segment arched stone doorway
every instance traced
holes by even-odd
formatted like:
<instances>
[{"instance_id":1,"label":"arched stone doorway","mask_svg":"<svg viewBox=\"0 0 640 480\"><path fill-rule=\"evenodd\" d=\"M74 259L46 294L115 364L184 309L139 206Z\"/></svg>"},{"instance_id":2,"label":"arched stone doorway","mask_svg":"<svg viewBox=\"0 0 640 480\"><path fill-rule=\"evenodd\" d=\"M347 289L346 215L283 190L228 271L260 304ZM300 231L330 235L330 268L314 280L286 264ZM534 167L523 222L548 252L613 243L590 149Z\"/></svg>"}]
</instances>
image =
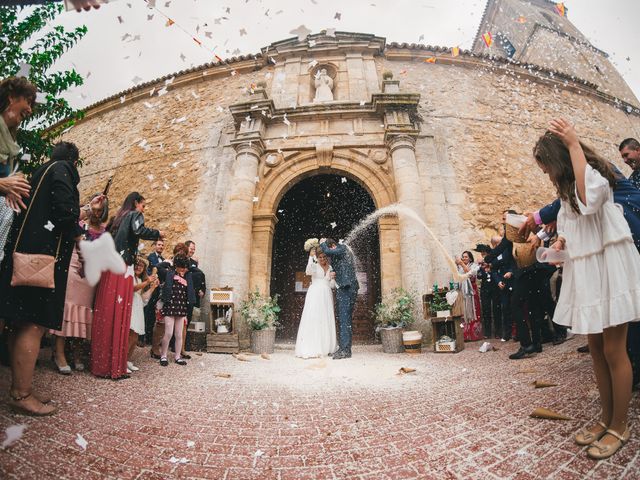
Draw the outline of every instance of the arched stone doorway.
<instances>
[{"instance_id":1,"label":"arched stone doorway","mask_svg":"<svg viewBox=\"0 0 640 480\"><path fill-rule=\"evenodd\" d=\"M273 239L270 286L270 294L280 294L282 328L278 331L278 340L287 342L295 340L304 301L308 277L303 276L309 255L303 250L305 239L313 237L332 237L336 239L344 238L362 219L375 210L375 205L369 193L356 181L338 174L317 174L303 179L294 185L282 196L276 211L277 221ZM380 298L380 246L378 229L376 225L351 244L358 259L358 274L361 285L353 320L354 342L367 343L374 339L373 308Z\"/></svg>"}]
</instances>

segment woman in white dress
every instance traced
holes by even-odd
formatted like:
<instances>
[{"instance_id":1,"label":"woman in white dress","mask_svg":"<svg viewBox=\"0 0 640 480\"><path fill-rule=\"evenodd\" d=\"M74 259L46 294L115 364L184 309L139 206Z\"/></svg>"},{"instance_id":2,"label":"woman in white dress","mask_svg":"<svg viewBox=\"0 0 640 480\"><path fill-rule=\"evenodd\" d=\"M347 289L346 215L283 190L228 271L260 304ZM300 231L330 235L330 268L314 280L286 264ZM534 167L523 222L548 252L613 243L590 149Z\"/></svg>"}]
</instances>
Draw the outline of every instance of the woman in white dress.
<instances>
[{"instance_id":1,"label":"woman in white dress","mask_svg":"<svg viewBox=\"0 0 640 480\"><path fill-rule=\"evenodd\" d=\"M631 397L632 373L626 347L628 323L640 319L640 255L635 247L629 227L623 216L622 207L613 203L614 174L608 162L580 142L572 125L560 118L551 122L550 128L538 141L534 149L534 155L539 166L548 175L555 186L561 199L561 208L557 219L558 241L552 246L557 251L566 250L567 259L564 263L563 281L553 321L571 327L574 333L587 334L602 410L599 420L593 421L575 435L575 442L580 445L590 445L586 453L595 460L612 456L631 436L626 422Z\"/></svg>"},{"instance_id":2,"label":"woman in white dress","mask_svg":"<svg viewBox=\"0 0 640 480\"><path fill-rule=\"evenodd\" d=\"M146 263L142 258L137 258L134 270L134 292L133 297L129 341L129 348L127 366L127 374L140 369L132 363L132 357L138 342L139 335L145 335L145 330L144 307L147 304L153 292L157 287L159 283L156 275L147 276L147 267Z\"/></svg>"},{"instance_id":3,"label":"woman in white dress","mask_svg":"<svg viewBox=\"0 0 640 480\"><path fill-rule=\"evenodd\" d=\"M306 274L311 276L312 280L307 293L297 336L295 351L296 357L307 358L312 358L324 356L335 352L337 348L332 287L335 287L334 273L325 254L321 250L313 248L310 253L306 270Z\"/></svg>"}]
</instances>

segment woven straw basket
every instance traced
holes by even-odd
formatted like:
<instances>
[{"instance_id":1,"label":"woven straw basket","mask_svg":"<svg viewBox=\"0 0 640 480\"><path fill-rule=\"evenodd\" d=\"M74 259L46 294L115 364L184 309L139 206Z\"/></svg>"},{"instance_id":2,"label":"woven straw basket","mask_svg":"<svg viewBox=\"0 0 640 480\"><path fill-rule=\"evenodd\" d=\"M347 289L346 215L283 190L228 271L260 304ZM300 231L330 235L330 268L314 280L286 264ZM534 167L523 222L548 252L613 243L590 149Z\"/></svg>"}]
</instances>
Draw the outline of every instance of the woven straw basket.
<instances>
[{"instance_id":1,"label":"woven straw basket","mask_svg":"<svg viewBox=\"0 0 640 480\"><path fill-rule=\"evenodd\" d=\"M524 268L532 266L536 261L536 249L531 249L531 244L527 243L513 243L513 256L518 268Z\"/></svg>"},{"instance_id":2,"label":"woven straw basket","mask_svg":"<svg viewBox=\"0 0 640 480\"><path fill-rule=\"evenodd\" d=\"M519 229L507 223L505 226L505 235L507 239L514 243L524 243L528 239L524 235L519 232Z\"/></svg>"}]
</instances>

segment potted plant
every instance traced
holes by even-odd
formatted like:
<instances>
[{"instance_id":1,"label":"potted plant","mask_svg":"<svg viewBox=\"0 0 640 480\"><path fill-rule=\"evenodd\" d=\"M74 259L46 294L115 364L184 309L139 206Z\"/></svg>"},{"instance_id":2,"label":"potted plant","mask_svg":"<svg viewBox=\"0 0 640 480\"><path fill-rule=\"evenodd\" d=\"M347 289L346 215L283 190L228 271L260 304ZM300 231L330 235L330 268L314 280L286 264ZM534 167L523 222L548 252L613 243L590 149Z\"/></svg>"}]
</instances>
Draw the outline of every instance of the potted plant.
<instances>
[{"instance_id":1,"label":"potted plant","mask_svg":"<svg viewBox=\"0 0 640 480\"><path fill-rule=\"evenodd\" d=\"M433 297L430 304L430 308L432 313L437 317L447 317L451 316L450 306L444 294L442 291L434 290Z\"/></svg>"},{"instance_id":2,"label":"potted plant","mask_svg":"<svg viewBox=\"0 0 640 480\"><path fill-rule=\"evenodd\" d=\"M385 70L382 75L383 76L383 80L392 80L394 75L393 74L390 70Z\"/></svg>"},{"instance_id":3,"label":"potted plant","mask_svg":"<svg viewBox=\"0 0 640 480\"><path fill-rule=\"evenodd\" d=\"M382 302L376 305L375 310L375 316L376 328L380 333L384 353L400 353L404 351L402 329L412 324L414 320L415 295L401 288L396 288L384 296Z\"/></svg>"},{"instance_id":4,"label":"potted plant","mask_svg":"<svg viewBox=\"0 0 640 480\"><path fill-rule=\"evenodd\" d=\"M252 352L257 354L268 353L273 353L274 348L276 328L279 324L278 319L278 315L281 309L278 305L278 295L271 297L262 295L256 288L256 291L249 293L248 297L241 305L241 317L248 325L251 330L250 341L250 347Z\"/></svg>"}]
</instances>

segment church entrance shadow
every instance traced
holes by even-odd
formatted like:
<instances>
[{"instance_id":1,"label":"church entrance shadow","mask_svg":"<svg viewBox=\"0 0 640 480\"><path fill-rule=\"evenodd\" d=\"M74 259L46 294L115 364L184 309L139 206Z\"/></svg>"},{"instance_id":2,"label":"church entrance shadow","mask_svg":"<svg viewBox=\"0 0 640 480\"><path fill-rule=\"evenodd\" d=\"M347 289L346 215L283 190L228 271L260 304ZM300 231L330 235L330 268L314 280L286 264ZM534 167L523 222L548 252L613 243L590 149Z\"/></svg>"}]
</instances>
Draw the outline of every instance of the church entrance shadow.
<instances>
[{"instance_id":1,"label":"church entrance shadow","mask_svg":"<svg viewBox=\"0 0 640 480\"><path fill-rule=\"evenodd\" d=\"M281 326L277 334L278 341L294 343L304 303L306 288L310 278L304 275L308 257L303 248L306 239L314 237L330 237L338 240L345 237L360 221L375 210L374 202L366 190L357 182L344 176L331 174L320 174L302 180L291 187L282 198L277 209L278 222L274 234L270 294L279 294L282 311L280 317ZM374 337L373 308L380 299L380 246L377 226L373 226L351 245L358 259L358 273L360 289L353 319L353 343L373 343Z\"/></svg>"}]
</instances>

